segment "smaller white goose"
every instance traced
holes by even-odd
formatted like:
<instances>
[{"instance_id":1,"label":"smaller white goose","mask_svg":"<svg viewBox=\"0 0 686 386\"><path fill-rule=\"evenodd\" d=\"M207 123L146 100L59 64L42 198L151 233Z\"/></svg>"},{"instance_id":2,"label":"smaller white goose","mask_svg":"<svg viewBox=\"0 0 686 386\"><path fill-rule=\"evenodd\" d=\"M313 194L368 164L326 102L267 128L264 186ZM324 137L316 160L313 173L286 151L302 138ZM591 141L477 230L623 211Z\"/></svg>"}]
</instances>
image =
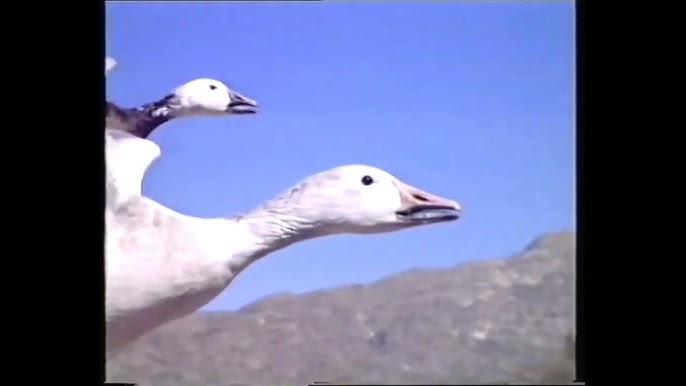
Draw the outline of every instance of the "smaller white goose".
<instances>
[{"instance_id":1,"label":"smaller white goose","mask_svg":"<svg viewBox=\"0 0 686 386\"><path fill-rule=\"evenodd\" d=\"M186 83L178 87L168 94L156 101L145 104L137 108L123 108L112 102L106 101L106 127L126 132L141 138L147 138L156 128L173 119L200 116L224 116L253 114L257 112L257 102L231 89L221 81L207 78L199 78Z\"/></svg>"},{"instance_id":2,"label":"smaller white goose","mask_svg":"<svg viewBox=\"0 0 686 386\"><path fill-rule=\"evenodd\" d=\"M283 194L249 213L223 218L205 219L183 215L142 196L134 197L118 207L107 220L106 247L106 311L108 352L112 355L124 346L162 325L194 312L216 297L250 264L269 254L304 240L338 234L371 234L396 231L429 224L453 221L459 218L461 209L457 202L436 196L404 183L385 171L367 165L347 165L310 176Z\"/></svg>"},{"instance_id":3,"label":"smaller white goose","mask_svg":"<svg viewBox=\"0 0 686 386\"><path fill-rule=\"evenodd\" d=\"M169 94L157 101L146 104L138 108L126 109L108 101L106 105L106 123L107 207L112 208L131 195L140 195L143 176L150 164L162 154L159 146L146 138L159 126L173 119L200 116L228 116L257 113L258 102L228 88L224 83L214 79L200 78L186 83L178 87ZM105 74L111 71L118 62L112 57L105 57Z\"/></svg>"}]
</instances>

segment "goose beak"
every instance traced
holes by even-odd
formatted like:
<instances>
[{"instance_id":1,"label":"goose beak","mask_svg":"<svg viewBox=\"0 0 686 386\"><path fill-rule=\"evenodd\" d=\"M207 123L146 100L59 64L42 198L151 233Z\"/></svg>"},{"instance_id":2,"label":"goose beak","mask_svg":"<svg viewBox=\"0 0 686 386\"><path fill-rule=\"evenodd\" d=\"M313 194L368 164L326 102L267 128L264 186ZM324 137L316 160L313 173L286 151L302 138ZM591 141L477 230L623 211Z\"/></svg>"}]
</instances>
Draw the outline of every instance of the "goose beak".
<instances>
[{"instance_id":1,"label":"goose beak","mask_svg":"<svg viewBox=\"0 0 686 386\"><path fill-rule=\"evenodd\" d=\"M461 207L458 202L437 196L396 180L395 184L400 194L401 200L401 207L396 211L396 215L399 220L410 225L417 225L451 221L459 219L461 214Z\"/></svg>"},{"instance_id":2,"label":"goose beak","mask_svg":"<svg viewBox=\"0 0 686 386\"><path fill-rule=\"evenodd\" d=\"M230 93L230 101L227 107L227 112L231 114L252 114L257 113L257 109L258 105L256 101L231 90Z\"/></svg>"}]
</instances>

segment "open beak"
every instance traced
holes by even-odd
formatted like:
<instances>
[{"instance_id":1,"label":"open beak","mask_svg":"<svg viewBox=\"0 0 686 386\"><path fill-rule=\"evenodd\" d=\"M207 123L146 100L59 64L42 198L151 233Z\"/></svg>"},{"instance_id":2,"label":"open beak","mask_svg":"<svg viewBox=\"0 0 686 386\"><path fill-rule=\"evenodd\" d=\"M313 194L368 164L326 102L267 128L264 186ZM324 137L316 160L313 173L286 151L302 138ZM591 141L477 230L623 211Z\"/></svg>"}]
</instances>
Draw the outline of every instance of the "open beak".
<instances>
[{"instance_id":1,"label":"open beak","mask_svg":"<svg viewBox=\"0 0 686 386\"><path fill-rule=\"evenodd\" d=\"M399 191L401 198L401 206L396 212L398 219L403 222L410 224L425 224L457 220L461 214L461 205L455 201L440 197L411 186L399 181L394 181L395 184Z\"/></svg>"},{"instance_id":2,"label":"open beak","mask_svg":"<svg viewBox=\"0 0 686 386\"><path fill-rule=\"evenodd\" d=\"M256 101L242 95L234 91L230 91L230 102L227 107L227 111L231 114L252 114L257 113L257 109L258 105Z\"/></svg>"}]
</instances>

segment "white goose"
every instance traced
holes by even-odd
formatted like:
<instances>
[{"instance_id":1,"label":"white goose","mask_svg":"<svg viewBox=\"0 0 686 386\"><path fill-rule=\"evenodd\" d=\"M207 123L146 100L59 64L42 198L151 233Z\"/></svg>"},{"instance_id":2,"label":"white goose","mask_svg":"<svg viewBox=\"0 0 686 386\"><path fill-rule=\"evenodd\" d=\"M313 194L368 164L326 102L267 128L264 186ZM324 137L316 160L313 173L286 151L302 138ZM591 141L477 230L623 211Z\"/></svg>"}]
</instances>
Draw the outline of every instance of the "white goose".
<instances>
[{"instance_id":1,"label":"white goose","mask_svg":"<svg viewBox=\"0 0 686 386\"><path fill-rule=\"evenodd\" d=\"M395 231L428 224L458 220L461 208L457 202L439 197L405 184L385 171L367 165L347 165L310 176L283 194L250 212L230 217L209 219L186 216L143 196L132 197L118 207L107 219L106 248L106 306L107 348L110 355L157 327L196 311L220 294L240 272L253 262L271 253L300 241L335 234L370 234Z\"/></svg>"},{"instance_id":2,"label":"white goose","mask_svg":"<svg viewBox=\"0 0 686 386\"><path fill-rule=\"evenodd\" d=\"M145 104L137 108L123 108L114 103L107 101L106 106L106 128L121 130L142 138L147 138L156 128L173 119L197 116L224 116L253 114L257 112L257 102L231 89L222 82L214 79L200 78L186 83L178 87L168 94L156 101Z\"/></svg>"},{"instance_id":3,"label":"white goose","mask_svg":"<svg viewBox=\"0 0 686 386\"><path fill-rule=\"evenodd\" d=\"M148 166L162 154L160 148L153 141L139 141L138 138L147 138L156 128L173 119L200 116L226 116L257 113L257 102L229 88L218 80L203 78L193 80L180 86L159 100L134 109L124 109L107 100L106 107L106 154L107 174L107 207L115 206L130 196L141 194L142 180ZM105 73L107 74L118 63L111 57L105 57Z\"/></svg>"}]
</instances>

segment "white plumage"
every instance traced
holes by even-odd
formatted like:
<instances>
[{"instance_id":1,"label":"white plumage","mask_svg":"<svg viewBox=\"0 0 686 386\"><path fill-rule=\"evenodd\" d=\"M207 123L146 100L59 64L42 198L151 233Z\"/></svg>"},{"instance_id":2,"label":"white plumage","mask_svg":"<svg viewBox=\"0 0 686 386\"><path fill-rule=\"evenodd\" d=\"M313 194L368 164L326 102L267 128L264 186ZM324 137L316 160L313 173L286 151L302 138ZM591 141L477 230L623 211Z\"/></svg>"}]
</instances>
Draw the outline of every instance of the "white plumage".
<instances>
[{"instance_id":1,"label":"white plumage","mask_svg":"<svg viewBox=\"0 0 686 386\"><path fill-rule=\"evenodd\" d=\"M138 194L130 194L108 209L106 244L106 309L108 349L111 353L157 327L196 311L220 294L240 272L257 259L294 243L312 238L343 233L369 234L387 232L434 223L456 220L459 216L459 204L407 185L383 170L363 165L349 165L332 169L309 177L259 208L238 216L208 219L186 216ZM136 152L142 153L134 157L140 164L127 164L128 170L146 170L155 151L144 139L136 138L117 139L110 137L108 141L122 141L118 149L132 155ZM136 185L141 177L137 175L127 182L125 177L113 180L117 189L124 184Z\"/></svg>"}]
</instances>

